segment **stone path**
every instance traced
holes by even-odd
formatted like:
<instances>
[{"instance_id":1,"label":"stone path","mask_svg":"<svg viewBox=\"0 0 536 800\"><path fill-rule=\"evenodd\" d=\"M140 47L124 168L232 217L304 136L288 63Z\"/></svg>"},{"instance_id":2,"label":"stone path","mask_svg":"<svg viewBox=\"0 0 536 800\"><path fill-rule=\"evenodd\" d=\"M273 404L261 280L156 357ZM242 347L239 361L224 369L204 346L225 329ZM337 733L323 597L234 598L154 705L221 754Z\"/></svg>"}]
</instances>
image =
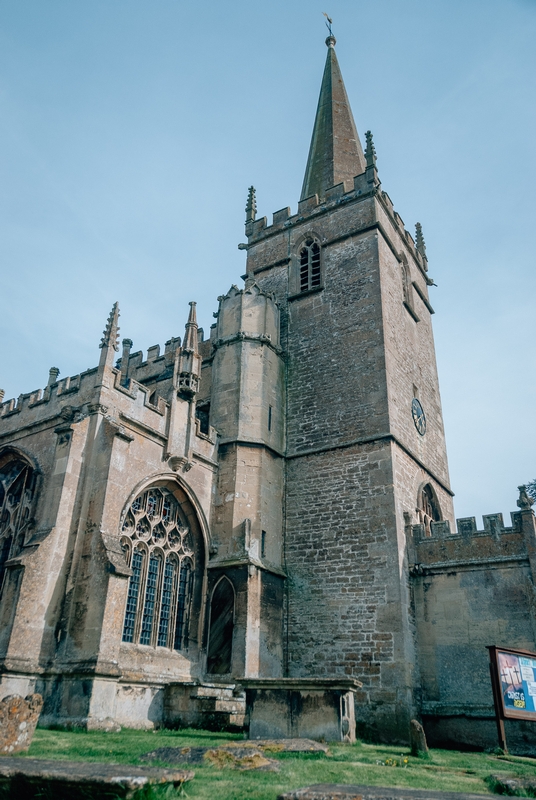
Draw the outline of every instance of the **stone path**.
<instances>
[{"instance_id":1,"label":"stone path","mask_svg":"<svg viewBox=\"0 0 536 800\"><path fill-rule=\"evenodd\" d=\"M96 792L95 796L101 796L104 792L113 790L117 797L128 800L134 796L136 792L148 785L172 784L177 788L194 777L193 771L147 767L143 768L127 765L44 760L38 759L10 757L0 757L0 790L9 789L12 797L29 798L36 796L38 792L49 791L54 796L78 798L82 789L87 793Z\"/></svg>"},{"instance_id":2,"label":"stone path","mask_svg":"<svg viewBox=\"0 0 536 800\"><path fill-rule=\"evenodd\" d=\"M456 793L407 788L390 788L371 786L351 785L318 784L279 795L277 800L482 800L485 795L477 794Z\"/></svg>"}]
</instances>

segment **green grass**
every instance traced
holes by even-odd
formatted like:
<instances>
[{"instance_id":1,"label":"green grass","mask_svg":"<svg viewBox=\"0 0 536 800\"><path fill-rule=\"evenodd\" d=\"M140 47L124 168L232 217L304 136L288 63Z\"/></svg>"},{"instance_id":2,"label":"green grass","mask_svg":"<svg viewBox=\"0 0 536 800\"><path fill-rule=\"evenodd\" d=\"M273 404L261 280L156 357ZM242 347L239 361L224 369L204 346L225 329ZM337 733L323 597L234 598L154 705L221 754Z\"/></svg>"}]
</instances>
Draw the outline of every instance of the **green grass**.
<instances>
[{"instance_id":1,"label":"green grass","mask_svg":"<svg viewBox=\"0 0 536 800\"><path fill-rule=\"evenodd\" d=\"M529 759L509 761L491 754L432 750L428 761L411 757L408 750L402 747L375 745L358 742L354 745L330 744L330 754L267 754L279 761L280 773L246 772L218 769L210 765L194 766L195 778L178 793L178 797L226 800L274 800L281 792L316 783L335 783L409 787L486 794L490 794L487 778L492 774L506 773L513 776L536 777L536 759L533 765ZM33 758L113 762L144 765L139 756L158 747L215 746L234 740L242 740L241 736L194 730L145 732L126 729L117 734L37 730L28 755ZM163 761L158 766L167 766Z\"/></svg>"}]
</instances>

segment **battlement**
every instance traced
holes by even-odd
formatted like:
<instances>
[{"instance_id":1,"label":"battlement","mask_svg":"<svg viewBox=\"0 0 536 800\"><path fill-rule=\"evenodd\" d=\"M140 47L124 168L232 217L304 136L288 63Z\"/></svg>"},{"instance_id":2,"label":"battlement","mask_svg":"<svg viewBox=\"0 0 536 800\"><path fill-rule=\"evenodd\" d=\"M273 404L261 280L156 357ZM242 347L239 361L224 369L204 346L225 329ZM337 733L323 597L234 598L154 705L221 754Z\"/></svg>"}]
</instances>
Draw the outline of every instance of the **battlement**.
<instances>
[{"instance_id":1,"label":"battlement","mask_svg":"<svg viewBox=\"0 0 536 800\"><path fill-rule=\"evenodd\" d=\"M377 196L394 227L404 241L415 260L423 270L427 270L427 264L412 235L405 227L403 220L395 209L392 201L387 193L381 189L379 181L373 181L367 171L355 177L351 189L347 183L340 183L326 190L324 199L320 201L316 194L299 201L296 214L292 214L289 206L273 213L272 224L268 225L266 216L247 220L245 232L248 238L248 247L295 225L302 224L305 220L330 211L338 206Z\"/></svg>"},{"instance_id":2,"label":"battlement","mask_svg":"<svg viewBox=\"0 0 536 800\"><path fill-rule=\"evenodd\" d=\"M85 398L93 394L95 383L95 377L99 368L95 367L87 370L74 376L70 376L48 384L44 389L37 389L27 393L20 394L18 398L12 398L0 404L0 421L31 411L34 417L41 407L46 407L48 415L56 409L63 407L71 402L72 395L81 395Z\"/></svg>"},{"instance_id":3,"label":"battlement","mask_svg":"<svg viewBox=\"0 0 536 800\"><path fill-rule=\"evenodd\" d=\"M449 521L431 522L429 535L423 524L411 525L412 535L408 541L408 555L410 574L414 576L448 572L454 569L471 569L498 568L509 563L528 563L536 551L535 520L529 506L522 496L518 502L521 511L511 512L511 525L505 526L502 513L483 515L483 529L478 530L475 517L462 518L456 519L457 531L451 533Z\"/></svg>"},{"instance_id":4,"label":"battlement","mask_svg":"<svg viewBox=\"0 0 536 800\"><path fill-rule=\"evenodd\" d=\"M429 541L448 538L459 537L489 536L498 537L502 534L520 532L520 512L511 512L511 526L505 526L502 513L483 515L483 529L478 531L475 517L461 518L456 519L457 531L451 531L449 519L438 522L431 522L429 535L426 534L425 526L421 524L412 525L412 531L415 542L419 542L424 540Z\"/></svg>"}]
</instances>

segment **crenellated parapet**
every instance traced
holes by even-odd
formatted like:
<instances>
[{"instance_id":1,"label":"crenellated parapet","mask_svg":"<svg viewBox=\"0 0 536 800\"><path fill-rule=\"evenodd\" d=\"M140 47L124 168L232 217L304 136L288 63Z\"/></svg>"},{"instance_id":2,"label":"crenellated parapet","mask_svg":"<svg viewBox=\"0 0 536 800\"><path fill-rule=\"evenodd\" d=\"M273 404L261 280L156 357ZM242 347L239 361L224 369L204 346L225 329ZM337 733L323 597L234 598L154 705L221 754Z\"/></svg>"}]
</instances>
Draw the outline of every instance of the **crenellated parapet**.
<instances>
[{"instance_id":1,"label":"crenellated parapet","mask_svg":"<svg viewBox=\"0 0 536 800\"><path fill-rule=\"evenodd\" d=\"M123 338L121 357L117 359L119 348L119 308L116 302L108 318L100 344L101 354L99 365L76 375L59 378L60 371L56 366L50 369L46 386L0 402L0 441L5 441L15 434L20 437L22 431L55 424L54 420L63 416L70 410L75 409L79 419L84 418L97 405L116 409L117 414L138 419L162 435L166 427L165 421L174 386L185 396L195 395L198 389L201 364L199 346L203 339L203 331L197 327L195 316L195 304L192 304L183 342L180 337L173 337L166 341L163 354L158 344L150 347L145 358L142 351L131 352L133 340Z\"/></svg>"},{"instance_id":2,"label":"crenellated parapet","mask_svg":"<svg viewBox=\"0 0 536 800\"><path fill-rule=\"evenodd\" d=\"M438 573L457 568L485 567L510 562L529 561L533 560L536 546L536 538L534 534L534 515L529 507L520 506L520 511L511 512L511 525L505 525L503 515L499 513L484 515L482 529L478 528L475 516L456 519L457 531L451 531L449 520L432 522L430 526L430 535L426 535L425 526L420 524L409 526L411 533L408 544L408 551L410 572L413 576Z\"/></svg>"},{"instance_id":3,"label":"crenellated parapet","mask_svg":"<svg viewBox=\"0 0 536 800\"><path fill-rule=\"evenodd\" d=\"M213 331L212 341L214 347L218 348L236 341L250 341L267 345L278 352L281 351L279 340L279 308L272 293L264 292L253 280L247 279L245 288L241 290L234 285L230 288L226 295L219 297L219 309L215 316L217 321Z\"/></svg>"}]
</instances>

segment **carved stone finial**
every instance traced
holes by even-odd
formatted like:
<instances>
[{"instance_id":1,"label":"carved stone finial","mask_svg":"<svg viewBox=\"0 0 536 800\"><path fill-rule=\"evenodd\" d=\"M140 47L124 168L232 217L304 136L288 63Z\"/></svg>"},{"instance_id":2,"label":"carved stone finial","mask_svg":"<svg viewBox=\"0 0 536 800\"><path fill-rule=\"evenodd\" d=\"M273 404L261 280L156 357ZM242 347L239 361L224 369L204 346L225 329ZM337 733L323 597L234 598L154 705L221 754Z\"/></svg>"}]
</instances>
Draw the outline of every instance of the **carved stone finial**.
<instances>
[{"instance_id":1,"label":"carved stone finial","mask_svg":"<svg viewBox=\"0 0 536 800\"><path fill-rule=\"evenodd\" d=\"M119 312L118 302L115 302L108 318L101 342L99 348L112 347L115 351L119 351L119 330L118 319L120 315Z\"/></svg>"},{"instance_id":2,"label":"carved stone finial","mask_svg":"<svg viewBox=\"0 0 536 800\"><path fill-rule=\"evenodd\" d=\"M57 382L58 377L60 373L60 369L56 367L51 367L49 371L49 375L48 384L46 385L50 386L55 383Z\"/></svg>"},{"instance_id":3,"label":"carved stone finial","mask_svg":"<svg viewBox=\"0 0 536 800\"><path fill-rule=\"evenodd\" d=\"M328 47L334 47L336 43L336 39L333 35L329 34L331 35L326 38L325 42Z\"/></svg>"},{"instance_id":4,"label":"carved stone finial","mask_svg":"<svg viewBox=\"0 0 536 800\"><path fill-rule=\"evenodd\" d=\"M4 389L0 389L0 403L2 403L5 395L5 391Z\"/></svg>"},{"instance_id":5,"label":"carved stone finial","mask_svg":"<svg viewBox=\"0 0 536 800\"><path fill-rule=\"evenodd\" d=\"M517 506L522 510L530 510L535 501L530 496L527 492L527 489L526 485L522 485L518 487L520 493L517 502Z\"/></svg>"},{"instance_id":6,"label":"carved stone finial","mask_svg":"<svg viewBox=\"0 0 536 800\"><path fill-rule=\"evenodd\" d=\"M246 224L255 220L257 211L256 195L256 191L254 186L250 186L248 190L248 196L246 208Z\"/></svg>"},{"instance_id":7,"label":"carved stone finial","mask_svg":"<svg viewBox=\"0 0 536 800\"><path fill-rule=\"evenodd\" d=\"M377 158L375 148L373 141L373 137L370 130L365 133L366 139L366 146L365 155L366 163L367 167L371 167L375 166Z\"/></svg>"},{"instance_id":8,"label":"carved stone finial","mask_svg":"<svg viewBox=\"0 0 536 800\"><path fill-rule=\"evenodd\" d=\"M416 248L418 252L421 256L424 262L425 268L427 270L427 262L426 247L422 231L422 227L420 223L416 223Z\"/></svg>"},{"instance_id":9,"label":"carved stone finial","mask_svg":"<svg viewBox=\"0 0 536 800\"><path fill-rule=\"evenodd\" d=\"M183 350L198 353L198 335L197 337L198 329L196 314L196 301L190 301L189 304L190 308L188 320L185 327L185 334L183 342Z\"/></svg>"}]
</instances>

